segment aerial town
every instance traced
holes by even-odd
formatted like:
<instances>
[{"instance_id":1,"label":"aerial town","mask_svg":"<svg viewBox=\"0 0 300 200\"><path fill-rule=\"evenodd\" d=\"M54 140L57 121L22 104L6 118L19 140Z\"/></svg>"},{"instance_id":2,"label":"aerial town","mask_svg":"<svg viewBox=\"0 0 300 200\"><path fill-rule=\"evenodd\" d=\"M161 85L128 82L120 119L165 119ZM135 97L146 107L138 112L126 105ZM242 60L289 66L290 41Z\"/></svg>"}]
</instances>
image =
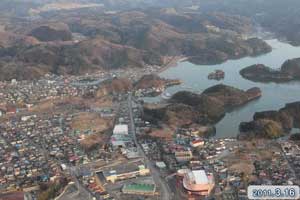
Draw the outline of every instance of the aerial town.
<instances>
[{"instance_id":1,"label":"aerial town","mask_svg":"<svg viewBox=\"0 0 300 200\"><path fill-rule=\"evenodd\" d=\"M294 0L120 0L0 0L0 200L221 200L300 199L300 0Z\"/></svg>"},{"instance_id":2,"label":"aerial town","mask_svg":"<svg viewBox=\"0 0 300 200\"><path fill-rule=\"evenodd\" d=\"M59 200L78 199L191 199L205 198L226 199L247 199L247 185L252 184L268 184L287 185L300 184L300 147L298 143L286 139L274 140L239 141L235 138L223 138L206 137L202 134L211 127L178 128L172 131L166 131L158 129L157 125L145 120L143 116L143 96L148 94L147 87L144 92L128 91L121 93L114 93L96 98L95 94L107 80L116 80L126 72L116 72L110 73L104 73L74 77L48 75L36 81L21 81L1 82L1 127L0 148L1 152L0 173L1 191L5 196L1 199L49 199L54 198ZM155 68L146 72L140 72L132 71L130 76L134 82L144 73L155 73ZM148 88L150 92L157 88Z\"/></svg>"}]
</instances>

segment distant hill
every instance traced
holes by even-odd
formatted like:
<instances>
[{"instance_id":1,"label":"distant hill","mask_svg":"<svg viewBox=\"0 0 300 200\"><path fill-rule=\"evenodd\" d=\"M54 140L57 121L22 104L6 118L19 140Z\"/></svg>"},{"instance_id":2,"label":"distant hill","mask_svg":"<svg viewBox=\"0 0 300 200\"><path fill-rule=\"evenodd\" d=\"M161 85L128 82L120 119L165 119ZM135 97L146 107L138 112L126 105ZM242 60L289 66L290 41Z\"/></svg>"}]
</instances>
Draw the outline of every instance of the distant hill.
<instances>
[{"instance_id":1,"label":"distant hill","mask_svg":"<svg viewBox=\"0 0 300 200\"><path fill-rule=\"evenodd\" d=\"M300 12L300 1L296 0L270 0L272 1L264 0L205 0L201 0L201 4L200 9L203 12L208 13L217 11L220 12L248 17L250 18L263 28L274 33L279 37L284 38L292 44L297 46L300 45L300 26L299 22Z\"/></svg>"},{"instance_id":2,"label":"distant hill","mask_svg":"<svg viewBox=\"0 0 300 200\"><path fill-rule=\"evenodd\" d=\"M211 64L223 62L229 59L247 56L256 56L271 51L271 47L262 40L256 38L246 39L242 36L252 29L253 24L248 18L220 13L214 13L206 14L185 12L181 9L169 8L155 8L147 10L140 9L121 11L114 13L107 13L96 10L87 10L69 11L50 13L36 17L14 19L9 17L4 24L5 33L9 33L10 37L4 37L0 39L0 80L8 80L12 78L25 79L37 78L46 73L65 74L81 74L98 70L107 70L119 68L147 67L149 65L163 65L164 56L183 56L188 57L189 61L199 64ZM20 44L11 39L13 35L24 39ZM25 77L27 73L31 75Z\"/></svg>"},{"instance_id":3,"label":"distant hill","mask_svg":"<svg viewBox=\"0 0 300 200\"><path fill-rule=\"evenodd\" d=\"M161 64L160 56L151 56L149 52L141 51L131 47L114 44L101 39L93 39L74 44L42 44L31 46L16 46L0 49L0 58L3 58L4 62L0 63L0 80L9 80L13 78L21 79L28 78L26 79L37 78L45 73L64 74L81 74L99 69L110 69L124 67L145 67L146 64ZM32 74L29 76L25 76L28 74ZM24 72L24 77L21 76Z\"/></svg>"}]
</instances>

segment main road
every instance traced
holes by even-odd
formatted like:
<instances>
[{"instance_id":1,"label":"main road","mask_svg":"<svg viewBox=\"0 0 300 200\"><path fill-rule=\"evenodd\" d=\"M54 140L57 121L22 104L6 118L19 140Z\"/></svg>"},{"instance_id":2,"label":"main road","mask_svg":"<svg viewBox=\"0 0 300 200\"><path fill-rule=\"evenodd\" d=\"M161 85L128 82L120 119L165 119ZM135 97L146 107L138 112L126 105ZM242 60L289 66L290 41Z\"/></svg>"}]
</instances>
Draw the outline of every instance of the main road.
<instances>
[{"instance_id":1,"label":"main road","mask_svg":"<svg viewBox=\"0 0 300 200\"><path fill-rule=\"evenodd\" d=\"M137 140L136 133L135 125L134 121L132 105L132 95L133 94L129 93L128 98L128 103L130 122L131 134L132 132L134 142L140 155L144 158L146 164L150 170L154 181L160 190L160 195L162 200L170 200L173 194L165 180L160 176L160 172L159 171L153 164L145 154Z\"/></svg>"}]
</instances>

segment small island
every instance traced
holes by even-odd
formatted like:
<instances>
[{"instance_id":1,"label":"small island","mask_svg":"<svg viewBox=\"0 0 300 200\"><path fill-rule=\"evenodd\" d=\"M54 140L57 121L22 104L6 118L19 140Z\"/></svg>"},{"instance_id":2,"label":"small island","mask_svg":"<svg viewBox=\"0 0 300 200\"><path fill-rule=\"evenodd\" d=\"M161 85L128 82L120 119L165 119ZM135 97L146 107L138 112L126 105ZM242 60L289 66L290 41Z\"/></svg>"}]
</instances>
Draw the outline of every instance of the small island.
<instances>
[{"instance_id":1,"label":"small island","mask_svg":"<svg viewBox=\"0 0 300 200\"><path fill-rule=\"evenodd\" d=\"M217 81L224 79L225 77L225 72L222 70L214 70L216 71L212 72L208 75L208 79L211 80L219 80Z\"/></svg>"},{"instance_id":2,"label":"small island","mask_svg":"<svg viewBox=\"0 0 300 200\"><path fill-rule=\"evenodd\" d=\"M294 80L300 80L300 58L296 58L294 59L288 60L284 62L280 69L276 70L262 64L258 64L252 65L243 69L240 71L240 75L244 78L252 81L263 82L286 82Z\"/></svg>"}]
</instances>

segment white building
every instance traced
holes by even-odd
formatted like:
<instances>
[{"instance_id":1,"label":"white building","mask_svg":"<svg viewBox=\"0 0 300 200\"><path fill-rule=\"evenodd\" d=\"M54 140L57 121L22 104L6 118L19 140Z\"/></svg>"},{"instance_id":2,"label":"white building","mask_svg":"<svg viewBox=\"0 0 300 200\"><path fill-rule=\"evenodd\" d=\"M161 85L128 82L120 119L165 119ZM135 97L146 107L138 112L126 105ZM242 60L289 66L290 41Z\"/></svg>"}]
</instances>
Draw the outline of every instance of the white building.
<instances>
[{"instance_id":1,"label":"white building","mask_svg":"<svg viewBox=\"0 0 300 200\"><path fill-rule=\"evenodd\" d=\"M113 135L128 135L128 125L118 124L117 126L116 124L113 130Z\"/></svg>"}]
</instances>

